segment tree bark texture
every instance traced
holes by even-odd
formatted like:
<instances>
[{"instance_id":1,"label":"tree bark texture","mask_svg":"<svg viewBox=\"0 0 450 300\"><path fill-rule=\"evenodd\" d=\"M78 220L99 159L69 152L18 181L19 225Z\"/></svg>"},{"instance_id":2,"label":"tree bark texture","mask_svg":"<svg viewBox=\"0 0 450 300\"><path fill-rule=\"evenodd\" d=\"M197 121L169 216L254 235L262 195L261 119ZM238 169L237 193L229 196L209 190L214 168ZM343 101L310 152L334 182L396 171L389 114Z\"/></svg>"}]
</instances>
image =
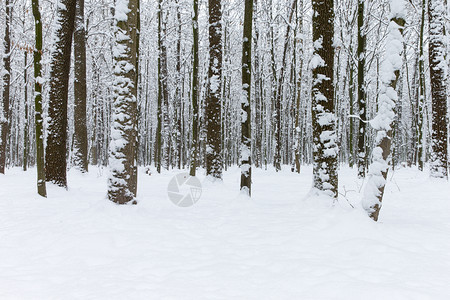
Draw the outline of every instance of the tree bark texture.
<instances>
[{"instance_id":1,"label":"tree bark texture","mask_svg":"<svg viewBox=\"0 0 450 300\"><path fill-rule=\"evenodd\" d=\"M445 44L446 37L445 34L445 21L444 17L446 11L444 2L440 0L429 0L428 4L429 18L429 55L430 71L431 87L432 109L432 144L431 167L431 177L437 177L448 178L448 144L447 109L446 76L445 72L446 64L445 54L447 50Z\"/></svg>"},{"instance_id":2,"label":"tree bark texture","mask_svg":"<svg viewBox=\"0 0 450 300\"><path fill-rule=\"evenodd\" d=\"M333 198L338 198L338 176L337 172L338 162L338 147L336 143L336 129L334 111L334 48L333 44L334 30L334 5L333 1L327 0L313 0L312 4L313 8L313 35L314 51L312 60L313 77L312 96L313 102L312 106L313 128L313 186L318 190Z\"/></svg>"},{"instance_id":3,"label":"tree bark texture","mask_svg":"<svg viewBox=\"0 0 450 300\"><path fill-rule=\"evenodd\" d=\"M111 133L110 162L111 174L108 181L108 198L112 201L119 204L125 204L131 201L135 204L133 200L136 196L137 178L137 158L136 154L137 142L137 90L138 36L139 16L138 12L139 0L117 0L116 5L115 17L116 23L116 44L114 48L114 60L115 64L114 73L114 101L112 127ZM122 10L126 6L128 10Z\"/></svg>"},{"instance_id":4,"label":"tree bark texture","mask_svg":"<svg viewBox=\"0 0 450 300\"><path fill-rule=\"evenodd\" d=\"M34 76L35 80L34 89L35 111L35 128L36 150L37 185L37 190L39 195L46 198L45 162L44 159L43 128L43 120L42 113L43 115L42 102L42 73L41 69L42 45L42 26L41 17L38 0L32 0L32 7L35 24L35 39L34 62Z\"/></svg>"},{"instance_id":5,"label":"tree bark texture","mask_svg":"<svg viewBox=\"0 0 450 300\"><path fill-rule=\"evenodd\" d=\"M87 96L86 83L86 31L84 21L84 0L76 0L76 10L74 36L74 62L75 74L74 89L74 164L81 172L88 172L88 143L86 119L86 100Z\"/></svg>"},{"instance_id":6,"label":"tree bark texture","mask_svg":"<svg viewBox=\"0 0 450 300\"><path fill-rule=\"evenodd\" d=\"M241 116L241 162L240 160L241 168L241 178L240 189L248 195L251 195L251 134L251 77L252 33L253 11L253 0L245 0L244 21L242 52L242 75Z\"/></svg>"},{"instance_id":7,"label":"tree bark texture","mask_svg":"<svg viewBox=\"0 0 450 300\"><path fill-rule=\"evenodd\" d=\"M222 97L221 93L222 71L222 13L221 0L209 0L209 66L208 75L209 79L208 86L208 93L205 105L206 129L206 171L207 175L217 179L222 179L222 167L221 132L222 121L221 123L221 107Z\"/></svg>"},{"instance_id":8,"label":"tree bark texture","mask_svg":"<svg viewBox=\"0 0 450 300\"><path fill-rule=\"evenodd\" d=\"M55 36L56 40L51 57L51 61L50 86L48 116L49 117L45 164L46 176L46 180L54 183L62 187L67 187L67 180L66 173L67 163L66 159L67 147L67 115L68 93L68 85L70 65L72 38L74 27L76 0L61 0L57 12L57 24Z\"/></svg>"},{"instance_id":9,"label":"tree bark texture","mask_svg":"<svg viewBox=\"0 0 450 300\"><path fill-rule=\"evenodd\" d=\"M11 73L11 36L10 38L11 10L12 12L10 0L5 0L5 20L4 43L3 66L4 70L3 75L2 108L0 118L1 130L0 153L0 173L3 174L5 173L6 163L6 156L8 135L10 120L10 95Z\"/></svg>"},{"instance_id":10,"label":"tree bark texture","mask_svg":"<svg viewBox=\"0 0 450 300\"><path fill-rule=\"evenodd\" d=\"M365 78L366 36L364 22L364 0L358 0L358 45L357 49L358 71L358 104L359 110L358 112L360 120L358 123L359 124L358 137L358 154L357 156L358 178L365 178L367 157L366 154L366 106Z\"/></svg>"},{"instance_id":11,"label":"tree bark texture","mask_svg":"<svg viewBox=\"0 0 450 300\"><path fill-rule=\"evenodd\" d=\"M199 57L199 44L198 11L198 0L193 0L193 11L194 13L192 22L193 38L193 59L192 82L192 142L190 154L190 175L195 177L196 172L198 157L198 146L199 136L198 131L199 113L198 98L199 86L198 79Z\"/></svg>"}]
</instances>

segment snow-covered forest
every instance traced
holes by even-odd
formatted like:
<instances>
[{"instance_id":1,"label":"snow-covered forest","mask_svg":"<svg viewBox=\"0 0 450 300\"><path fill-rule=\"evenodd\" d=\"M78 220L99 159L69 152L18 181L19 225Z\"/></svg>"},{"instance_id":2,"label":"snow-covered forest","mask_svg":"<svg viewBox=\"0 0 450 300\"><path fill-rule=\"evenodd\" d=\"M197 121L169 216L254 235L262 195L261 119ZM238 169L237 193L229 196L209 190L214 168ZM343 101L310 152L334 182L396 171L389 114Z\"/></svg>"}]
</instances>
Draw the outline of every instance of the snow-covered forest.
<instances>
[{"instance_id":1,"label":"snow-covered forest","mask_svg":"<svg viewBox=\"0 0 450 300\"><path fill-rule=\"evenodd\" d=\"M450 299L450 248L449 117L450 12L445 0L1 0L0 5L0 249L0 299Z\"/></svg>"}]
</instances>

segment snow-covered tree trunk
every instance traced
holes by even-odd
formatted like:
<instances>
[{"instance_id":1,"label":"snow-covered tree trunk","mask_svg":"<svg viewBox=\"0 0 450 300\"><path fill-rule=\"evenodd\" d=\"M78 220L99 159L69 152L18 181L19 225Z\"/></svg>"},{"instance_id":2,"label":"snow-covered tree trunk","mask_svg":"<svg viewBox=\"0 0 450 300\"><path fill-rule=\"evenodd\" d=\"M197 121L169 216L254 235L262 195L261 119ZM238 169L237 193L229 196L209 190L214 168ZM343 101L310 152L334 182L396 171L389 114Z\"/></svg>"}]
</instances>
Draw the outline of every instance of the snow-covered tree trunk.
<instances>
[{"instance_id":1,"label":"snow-covered tree trunk","mask_svg":"<svg viewBox=\"0 0 450 300\"><path fill-rule=\"evenodd\" d=\"M133 200L136 195L136 189L137 175L136 171L137 165L136 146L137 148L137 74L137 68L138 50L136 46L138 43L138 0L117 0L115 8L115 33L116 43L113 49L114 59L114 81L113 110L111 134L110 155L109 160L111 172L108 181L108 199L119 204L124 204Z\"/></svg>"},{"instance_id":2,"label":"snow-covered tree trunk","mask_svg":"<svg viewBox=\"0 0 450 300\"><path fill-rule=\"evenodd\" d=\"M398 98L396 87L403 61L402 54L404 48L403 43L403 31L405 23L404 12L404 5L403 0L391 0L390 6L391 14L386 41L386 50L384 60L381 66L381 93L379 97L378 112L375 118L370 121L371 126L377 131L375 142L375 147L372 153L372 162L369 167L369 178L364 193L362 205L373 220L377 221L381 207L386 181L389 166L388 161L391 152L392 136L392 128L396 114L395 109Z\"/></svg>"},{"instance_id":3,"label":"snow-covered tree trunk","mask_svg":"<svg viewBox=\"0 0 450 300\"><path fill-rule=\"evenodd\" d=\"M72 40L74 25L76 0L61 0L58 4L56 25L55 40L51 56L51 63L50 84L48 117L49 115L47 141L45 166L46 174L46 180L54 183L62 187L67 187L66 169L67 163L66 157L67 137L68 80L69 76Z\"/></svg>"},{"instance_id":4,"label":"snow-covered tree trunk","mask_svg":"<svg viewBox=\"0 0 450 300\"><path fill-rule=\"evenodd\" d=\"M221 129L221 107L222 97L221 93L222 79L222 13L221 0L209 0L209 50L208 93L205 105L206 129L207 133L206 150L206 173L213 178L222 179L222 168Z\"/></svg>"},{"instance_id":5,"label":"snow-covered tree trunk","mask_svg":"<svg viewBox=\"0 0 450 300\"><path fill-rule=\"evenodd\" d=\"M249 195L251 195L251 134L251 61L252 61L251 57L252 33L253 11L253 0L245 0L244 21L242 48L242 75L241 116L241 156L241 177L240 190Z\"/></svg>"},{"instance_id":6,"label":"snow-covered tree trunk","mask_svg":"<svg viewBox=\"0 0 450 300\"><path fill-rule=\"evenodd\" d=\"M338 176L337 172L338 162L338 147L336 141L336 129L334 111L334 48L333 44L334 32L334 5L333 1L325 0L312 0L313 12L313 42L314 50L311 62L311 66L313 73L312 100L313 134L313 186L316 190L333 198L338 198Z\"/></svg>"},{"instance_id":7,"label":"snow-covered tree trunk","mask_svg":"<svg viewBox=\"0 0 450 300\"><path fill-rule=\"evenodd\" d=\"M86 100L87 96L86 83L86 33L84 21L84 0L76 0L76 10L74 36L74 69L75 67L74 93L74 164L81 172L88 172L88 144L86 120Z\"/></svg>"},{"instance_id":8,"label":"snow-covered tree trunk","mask_svg":"<svg viewBox=\"0 0 450 300\"><path fill-rule=\"evenodd\" d=\"M358 152L357 156L358 178L365 178L367 157L366 152L366 102L365 79L366 50L366 30L364 18L364 4L365 0L358 0L358 42L357 49L358 71L358 106L359 110L358 112L360 120L359 122L358 139Z\"/></svg>"},{"instance_id":9,"label":"snow-covered tree trunk","mask_svg":"<svg viewBox=\"0 0 450 300\"><path fill-rule=\"evenodd\" d=\"M418 65L419 79L419 91L418 95L417 116L417 144L418 151L417 155L418 165L419 170L423 171L424 163L424 148L423 135L424 127L423 129L424 114L425 110L424 108L424 104L426 97L425 74L424 59L424 36L425 22L426 0L422 0L421 15L420 27L419 34L419 61Z\"/></svg>"},{"instance_id":10,"label":"snow-covered tree trunk","mask_svg":"<svg viewBox=\"0 0 450 300\"><path fill-rule=\"evenodd\" d=\"M10 122L10 107L11 63L11 39L10 35L11 13L12 10L10 0L5 0L5 16L4 43L3 66L4 70L2 70L3 83L2 96L2 109L0 112L1 137L0 144L0 173L3 174L5 173L6 161L6 156L9 124Z\"/></svg>"},{"instance_id":11,"label":"snow-covered tree trunk","mask_svg":"<svg viewBox=\"0 0 450 300\"><path fill-rule=\"evenodd\" d=\"M446 88L447 68L445 56L446 52L445 19L444 18L446 11L444 1L440 0L429 0L428 4L429 20L429 55L430 71L431 87L432 109L432 144L431 167L431 177L439 177L448 178L448 155L447 151L448 145L447 134L448 136L447 121L447 97Z\"/></svg>"}]
</instances>

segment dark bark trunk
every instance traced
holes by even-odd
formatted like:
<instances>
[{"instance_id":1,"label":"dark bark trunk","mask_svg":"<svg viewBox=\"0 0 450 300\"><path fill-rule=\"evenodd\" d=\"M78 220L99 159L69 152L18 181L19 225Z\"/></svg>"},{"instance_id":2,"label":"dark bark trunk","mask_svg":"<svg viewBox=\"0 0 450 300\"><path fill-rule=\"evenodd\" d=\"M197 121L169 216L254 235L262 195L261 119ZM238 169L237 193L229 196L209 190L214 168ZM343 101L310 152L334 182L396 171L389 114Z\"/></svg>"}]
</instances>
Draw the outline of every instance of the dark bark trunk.
<instances>
[{"instance_id":1,"label":"dark bark trunk","mask_svg":"<svg viewBox=\"0 0 450 300\"><path fill-rule=\"evenodd\" d=\"M74 164L81 172L88 172L88 142L86 120L86 100L87 96L86 83L86 33L84 21L84 0L76 0L76 10L74 36L74 73L75 77L74 86Z\"/></svg>"},{"instance_id":2,"label":"dark bark trunk","mask_svg":"<svg viewBox=\"0 0 450 300\"><path fill-rule=\"evenodd\" d=\"M7 142L9 134L8 135L10 120L10 95L11 73L11 46L10 27L12 11L10 0L5 0L5 20L4 43L3 66L4 69L3 74L3 83L2 102L2 106L3 110L0 115L1 132L0 151L0 173L5 174L6 160Z\"/></svg>"},{"instance_id":3,"label":"dark bark trunk","mask_svg":"<svg viewBox=\"0 0 450 300\"><path fill-rule=\"evenodd\" d=\"M199 116L198 95L199 90L198 77L199 58L198 55L199 40L198 31L198 0L193 0L193 9L194 13L192 22L193 34L193 59L192 82L192 124L192 143L190 152L190 175L195 176L198 163L199 140L198 129Z\"/></svg>"},{"instance_id":4,"label":"dark bark trunk","mask_svg":"<svg viewBox=\"0 0 450 300\"><path fill-rule=\"evenodd\" d=\"M429 34L430 38L429 45L429 55L430 71L431 87L432 109L432 143L431 174L432 177L439 177L448 178L448 155L447 151L448 145L447 106L446 79L445 74L446 62L445 57L446 53L445 40L445 21L444 16L446 11L444 3L440 0L429 0Z\"/></svg>"},{"instance_id":5,"label":"dark bark trunk","mask_svg":"<svg viewBox=\"0 0 450 300\"><path fill-rule=\"evenodd\" d=\"M206 171L207 175L217 179L221 179L223 166L222 161L221 136L221 109L222 95L221 96L222 77L222 9L220 0L209 0L209 56L208 85L208 94L205 103L206 131Z\"/></svg>"},{"instance_id":6,"label":"dark bark trunk","mask_svg":"<svg viewBox=\"0 0 450 300\"><path fill-rule=\"evenodd\" d=\"M323 0L313 0L313 32L314 52L312 97L313 99L312 111L313 123L313 155L314 165L313 169L314 177L314 188L335 199L338 197L338 176L337 172L338 162L338 148L336 142L336 133L334 111L334 48L333 44L334 30L334 5L333 1Z\"/></svg>"},{"instance_id":7,"label":"dark bark trunk","mask_svg":"<svg viewBox=\"0 0 450 300\"><path fill-rule=\"evenodd\" d=\"M241 125L241 178L240 189L249 196L251 195L251 134L251 74L252 42L253 0L245 0L244 24L243 33L242 56L242 87L241 112L242 116Z\"/></svg>"},{"instance_id":8,"label":"dark bark trunk","mask_svg":"<svg viewBox=\"0 0 450 300\"><path fill-rule=\"evenodd\" d=\"M49 116L46 154L46 180L54 183L62 187L67 187L66 169L67 163L67 114L68 92L68 85L70 65L72 38L74 27L76 0L61 0L57 13L57 21L58 25L55 36L56 40L52 54L48 116Z\"/></svg>"},{"instance_id":9,"label":"dark bark trunk","mask_svg":"<svg viewBox=\"0 0 450 300\"><path fill-rule=\"evenodd\" d=\"M32 0L32 7L35 24L35 39L34 62L34 76L35 80L34 89L35 111L35 128L36 150L37 183L37 190L39 195L46 198L46 186L45 171L44 150L43 138L42 95L42 77L41 67L42 45L42 28L41 15L39 9L39 4L38 0Z\"/></svg>"},{"instance_id":10,"label":"dark bark trunk","mask_svg":"<svg viewBox=\"0 0 450 300\"><path fill-rule=\"evenodd\" d=\"M29 107L28 100L28 74L27 70L28 58L27 51L25 51L24 54L24 107L25 109L24 114L25 116L24 125L23 140L24 138L23 147L23 170L26 171L28 167L29 144L29 117L28 119L29 110L28 105Z\"/></svg>"},{"instance_id":11,"label":"dark bark trunk","mask_svg":"<svg viewBox=\"0 0 450 300\"><path fill-rule=\"evenodd\" d=\"M358 153L357 157L358 177L363 179L365 176L366 170L365 170L367 158L366 153L366 105L365 76L366 38L364 16L364 0L358 0L358 45L357 49L358 69L358 106L359 110L358 112L360 120L358 123L359 124L358 137Z\"/></svg>"}]
</instances>

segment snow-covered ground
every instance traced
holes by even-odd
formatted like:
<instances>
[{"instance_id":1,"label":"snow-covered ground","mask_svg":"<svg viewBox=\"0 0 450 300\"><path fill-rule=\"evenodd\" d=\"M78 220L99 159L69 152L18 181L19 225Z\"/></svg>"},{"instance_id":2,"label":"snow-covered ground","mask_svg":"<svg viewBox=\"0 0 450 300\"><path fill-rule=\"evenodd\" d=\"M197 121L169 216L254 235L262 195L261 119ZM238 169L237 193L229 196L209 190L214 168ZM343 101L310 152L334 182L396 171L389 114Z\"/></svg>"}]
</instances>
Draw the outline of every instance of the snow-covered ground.
<instances>
[{"instance_id":1,"label":"snow-covered ground","mask_svg":"<svg viewBox=\"0 0 450 300\"><path fill-rule=\"evenodd\" d=\"M167 198L167 184L178 171L168 171L160 175L146 175L142 169L139 175L138 205L118 206L106 200L106 171L92 167L91 172L84 176L72 170L69 174L69 191L49 185L47 200L35 195L35 169L24 173L19 169L9 169L6 176L0 176L0 299L264 299L421 299L450 299L450 183L432 179L414 169L402 169L390 174L379 223L375 223L368 218L360 206L360 182L356 178L356 171L346 168L340 171L340 192L345 195L335 205L319 199L306 198L311 186L311 167L304 167L300 175L291 173L288 167L279 173L254 169L253 197L249 199L238 195L239 171L236 167L225 173L224 183L211 183L199 176L203 184L203 196L197 204L188 208L177 207Z\"/></svg>"}]
</instances>

